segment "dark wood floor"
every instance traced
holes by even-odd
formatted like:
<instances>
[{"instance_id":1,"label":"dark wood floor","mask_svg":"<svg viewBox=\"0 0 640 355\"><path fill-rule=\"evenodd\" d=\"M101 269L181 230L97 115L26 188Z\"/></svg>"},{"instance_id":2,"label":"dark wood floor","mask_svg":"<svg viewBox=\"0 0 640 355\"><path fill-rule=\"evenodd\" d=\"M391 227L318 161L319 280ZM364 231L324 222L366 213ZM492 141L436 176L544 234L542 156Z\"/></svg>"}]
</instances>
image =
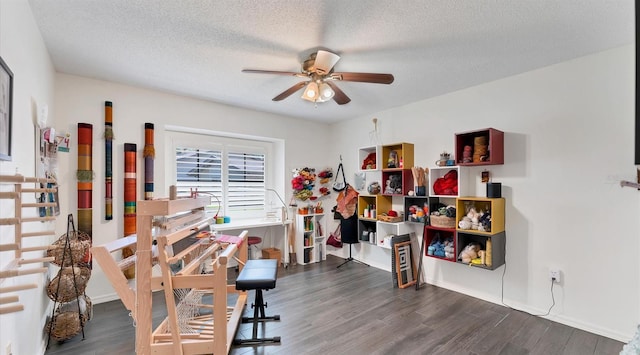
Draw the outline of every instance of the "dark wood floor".
<instances>
[{"instance_id":1,"label":"dark wood floor","mask_svg":"<svg viewBox=\"0 0 640 355\"><path fill-rule=\"evenodd\" d=\"M282 337L280 345L232 348L231 355L255 354L508 354L618 354L622 349L622 343L448 290L425 284L418 292L413 288L401 290L392 288L391 273L353 262L336 269L343 259L329 255L327 261L316 264L280 269L276 289L265 292L265 299L268 304L267 315L279 314L282 321L265 323L259 335ZM46 354L84 355L91 354L134 354L135 333L131 318L119 300L94 306L94 317L85 328L85 340L80 335L63 343L51 342ZM154 327L166 316L162 293L155 293L154 298ZM238 336L251 337L251 324L241 324ZM249 316L252 308L246 307L245 312Z\"/></svg>"}]
</instances>

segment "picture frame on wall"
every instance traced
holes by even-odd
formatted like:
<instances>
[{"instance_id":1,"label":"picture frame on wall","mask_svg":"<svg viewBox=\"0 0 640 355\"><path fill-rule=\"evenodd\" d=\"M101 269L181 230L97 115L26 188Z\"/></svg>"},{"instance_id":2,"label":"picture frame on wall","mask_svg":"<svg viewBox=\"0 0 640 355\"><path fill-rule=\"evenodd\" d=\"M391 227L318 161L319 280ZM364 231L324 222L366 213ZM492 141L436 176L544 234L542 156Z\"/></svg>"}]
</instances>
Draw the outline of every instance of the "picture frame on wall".
<instances>
[{"instance_id":1,"label":"picture frame on wall","mask_svg":"<svg viewBox=\"0 0 640 355\"><path fill-rule=\"evenodd\" d=\"M12 116L13 74L4 60L0 56L0 160L11 161L12 127Z\"/></svg>"}]
</instances>

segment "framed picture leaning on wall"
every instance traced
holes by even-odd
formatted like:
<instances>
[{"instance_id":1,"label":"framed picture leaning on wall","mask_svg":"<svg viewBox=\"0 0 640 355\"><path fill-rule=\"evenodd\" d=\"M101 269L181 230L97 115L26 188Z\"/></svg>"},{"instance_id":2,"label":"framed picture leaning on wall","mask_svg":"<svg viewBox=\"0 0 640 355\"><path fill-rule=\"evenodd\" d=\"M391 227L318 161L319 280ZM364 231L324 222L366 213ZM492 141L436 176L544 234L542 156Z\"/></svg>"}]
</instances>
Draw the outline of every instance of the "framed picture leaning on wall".
<instances>
[{"instance_id":1,"label":"framed picture leaning on wall","mask_svg":"<svg viewBox=\"0 0 640 355\"><path fill-rule=\"evenodd\" d=\"M0 56L0 160L11 160L12 110L13 74L2 58Z\"/></svg>"}]
</instances>

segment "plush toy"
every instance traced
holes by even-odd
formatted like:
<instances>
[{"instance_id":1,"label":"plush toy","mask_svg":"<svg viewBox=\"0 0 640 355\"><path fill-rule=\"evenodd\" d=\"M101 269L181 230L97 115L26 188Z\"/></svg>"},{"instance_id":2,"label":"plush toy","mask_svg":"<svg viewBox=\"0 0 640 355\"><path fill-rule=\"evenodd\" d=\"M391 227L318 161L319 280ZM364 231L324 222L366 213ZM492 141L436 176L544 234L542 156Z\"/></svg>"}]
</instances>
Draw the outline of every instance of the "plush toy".
<instances>
[{"instance_id":1,"label":"plush toy","mask_svg":"<svg viewBox=\"0 0 640 355\"><path fill-rule=\"evenodd\" d=\"M464 219L459 221L458 225L460 229L462 229L466 230L471 229L472 223L470 218L466 216L462 218Z\"/></svg>"},{"instance_id":2,"label":"plush toy","mask_svg":"<svg viewBox=\"0 0 640 355\"><path fill-rule=\"evenodd\" d=\"M470 263L472 259L474 259L478 257L478 251L480 251L480 246L478 243L474 243L472 242L467 245L460 253L458 259L464 263Z\"/></svg>"},{"instance_id":3,"label":"plush toy","mask_svg":"<svg viewBox=\"0 0 640 355\"><path fill-rule=\"evenodd\" d=\"M478 230L479 223L479 219L481 215L481 214L476 211L475 207L471 207L468 211L466 216L471 223L471 228L469 229Z\"/></svg>"},{"instance_id":4,"label":"plush toy","mask_svg":"<svg viewBox=\"0 0 640 355\"><path fill-rule=\"evenodd\" d=\"M375 171L376 167L376 154L377 153L373 152L367 155L367 156L363 161L361 168L363 170L374 169Z\"/></svg>"},{"instance_id":5,"label":"plush toy","mask_svg":"<svg viewBox=\"0 0 640 355\"><path fill-rule=\"evenodd\" d=\"M489 211L486 211L479 219L478 231L490 232L491 230L491 215Z\"/></svg>"}]
</instances>

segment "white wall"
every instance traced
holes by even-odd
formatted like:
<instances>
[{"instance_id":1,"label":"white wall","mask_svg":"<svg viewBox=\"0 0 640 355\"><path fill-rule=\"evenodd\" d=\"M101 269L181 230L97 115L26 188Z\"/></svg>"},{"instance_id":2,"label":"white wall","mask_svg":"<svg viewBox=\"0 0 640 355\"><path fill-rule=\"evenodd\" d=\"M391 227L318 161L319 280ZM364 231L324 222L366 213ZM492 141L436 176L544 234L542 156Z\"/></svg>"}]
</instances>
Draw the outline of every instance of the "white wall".
<instances>
[{"instance_id":1,"label":"white wall","mask_svg":"<svg viewBox=\"0 0 640 355\"><path fill-rule=\"evenodd\" d=\"M165 160L170 143L165 140L164 126L168 125L227 132L235 134L275 138L286 142L284 168L275 175L287 193L284 197L287 204L291 195L289 182L291 169L295 167L324 166L328 158L324 149L314 149L313 142L327 142L329 135L330 125L297 120L144 89L59 73L56 77L56 106L57 128L71 133L72 139L71 153L62 155L59 160L61 209L65 213L75 213L77 209L76 185L75 172L77 168L77 122L93 123L93 169L95 173L93 188L93 244L98 245L123 237L123 166L123 143L137 143L140 152L144 142L144 122L155 123L155 197L167 197L172 168ZM104 221L104 117L104 101L113 101L113 126L115 137L113 149L113 174L114 220ZM94 269L86 293L97 303L118 298L96 262L94 262ZM143 179L138 177L138 197L143 197ZM143 161L139 154L137 170L142 177Z\"/></svg>"},{"instance_id":2,"label":"white wall","mask_svg":"<svg viewBox=\"0 0 640 355\"><path fill-rule=\"evenodd\" d=\"M487 271L429 258L424 259L428 282L500 304L502 285L506 304L538 314L545 313L551 304L548 268L555 267L562 271L562 283L554 287L556 303L550 319L627 342L632 337L639 321L640 273L637 254L640 249L640 198L637 191L619 186L620 179L635 181L636 168L633 164L634 94L634 46L627 46L573 60L335 125L332 134L350 172L358 168L357 148L370 145L369 132L373 130L372 117L377 117L382 144L405 142L415 143L415 165L431 167L442 150L453 151L454 133L491 127L505 131L505 165L487 167L494 181L502 182L506 202L507 268L502 284L503 268ZM388 265L389 252L371 245L359 245L355 256L375 265ZM482 167L467 170L476 182L476 195L484 197L485 191L479 177ZM337 254L346 255L345 249Z\"/></svg>"},{"instance_id":3,"label":"white wall","mask_svg":"<svg viewBox=\"0 0 640 355\"><path fill-rule=\"evenodd\" d=\"M54 80L54 70L27 1L17 0L1 0L0 5L0 55L14 74L12 161L0 161L0 175L14 175L16 171L25 176L35 176L35 158L34 118L36 114L35 104L48 104L51 110L54 106L53 90ZM4 354L10 343L14 354L36 354L44 352L45 342L42 331L46 318L50 313L50 302L43 289L46 275L38 274L0 280L0 288L14 285L35 283L40 286L36 289L26 290L2 295L18 295L20 303L24 305L25 310L20 312L0 315L0 354ZM12 226L0 226L0 244L11 243L14 239L14 230ZM52 222L46 223L28 223L23 226L23 231L49 230L55 228ZM9 200L0 200L0 216L5 217L14 215L14 203ZM0 270L8 269L15 256L14 251L0 253ZM26 238L24 243L30 245L48 245L56 238L51 237ZM22 210L23 216L35 217L36 213L35 209ZM24 255L29 258L41 257L43 252L32 252ZM22 269L42 267L42 264L23 265ZM34 196L23 195L25 202L34 202ZM0 185L1 190L13 189L13 185ZM50 115L49 121L54 124L55 116Z\"/></svg>"}]
</instances>

